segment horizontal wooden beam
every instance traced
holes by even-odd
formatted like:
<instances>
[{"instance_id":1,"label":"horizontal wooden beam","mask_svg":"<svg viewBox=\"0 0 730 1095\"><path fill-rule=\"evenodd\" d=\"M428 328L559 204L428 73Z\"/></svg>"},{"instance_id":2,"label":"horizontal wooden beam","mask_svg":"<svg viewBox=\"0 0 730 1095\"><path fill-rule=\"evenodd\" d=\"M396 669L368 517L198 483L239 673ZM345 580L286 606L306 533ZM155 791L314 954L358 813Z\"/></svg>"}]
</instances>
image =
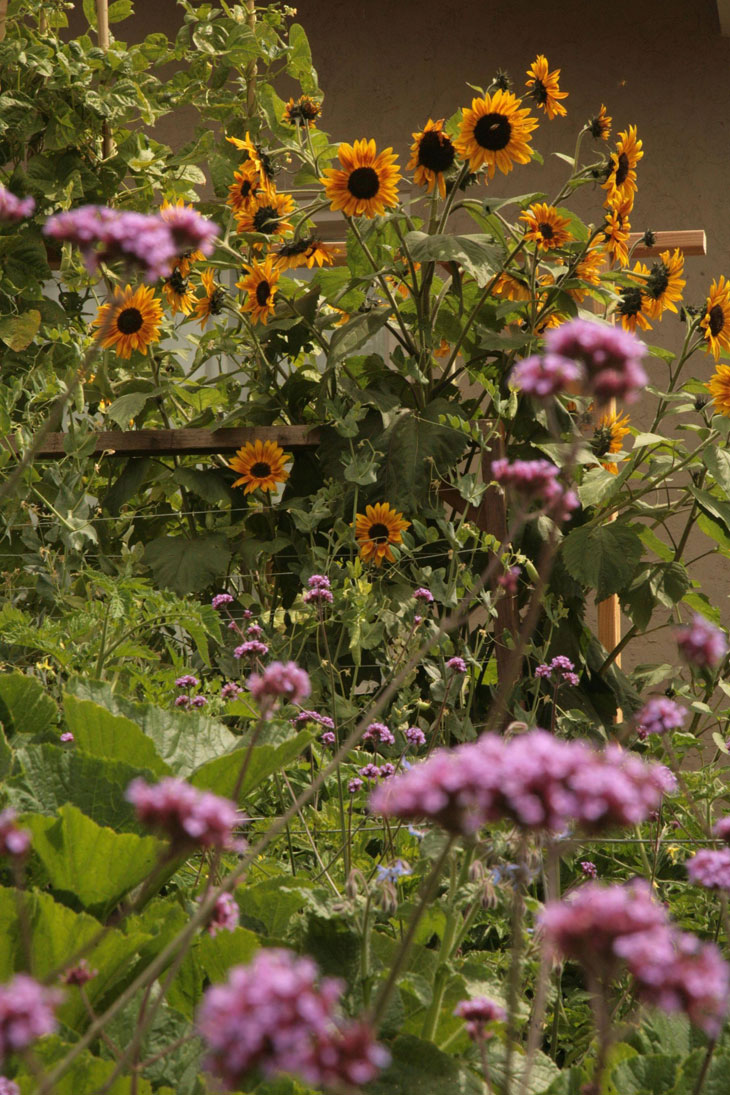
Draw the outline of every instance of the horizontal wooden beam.
<instances>
[{"instance_id":1,"label":"horizontal wooden beam","mask_svg":"<svg viewBox=\"0 0 730 1095\"><path fill-rule=\"evenodd\" d=\"M104 430L97 433L93 455L124 457L128 456L233 454L248 442L261 441L272 441L287 449L313 448L319 444L320 436L318 429L298 425L282 426L225 428L216 430L194 429L172 429ZM36 459L59 459L69 454L65 447L68 435L64 433L49 433L35 455ZM20 451L13 438L3 437L0 442L18 455Z\"/></svg>"},{"instance_id":2,"label":"horizontal wooden beam","mask_svg":"<svg viewBox=\"0 0 730 1095\"><path fill-rule=\"evenodd\" d=\"M660 253L668 250L672 251L677 248L685 255L706 255L707 251L705 230L680 230L658 231L654 233L656 242L651 246L637 242L643 239L643 233L634 232L629 234L629 244L632 249L632 257L642 258L647 257L657 257Z\"/></svg>"}]
</instances>

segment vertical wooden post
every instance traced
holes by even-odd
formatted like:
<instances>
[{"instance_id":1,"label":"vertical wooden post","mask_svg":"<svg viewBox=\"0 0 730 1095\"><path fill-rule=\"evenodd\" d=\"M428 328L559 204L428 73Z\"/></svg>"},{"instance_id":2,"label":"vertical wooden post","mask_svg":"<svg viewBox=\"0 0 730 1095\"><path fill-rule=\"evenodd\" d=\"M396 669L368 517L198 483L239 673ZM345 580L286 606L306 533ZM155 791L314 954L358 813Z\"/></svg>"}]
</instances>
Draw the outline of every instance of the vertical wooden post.
<instances>
[{"instance_id":1,"label":"vertical wooden post","mask_svg":"<svg viewBox=\"0 0 730 1095\"><path fill-rule=\"evenodd\" d=\"M8 5L8 0L0 0L0 41L4 40L6 32L7 9Z\"/></svg>"},{"instance_id":2,"label":"vertical wooden post","mask_svg":"<svg viewBox=\"0 0 730 1095\"><path fill-rule=\"evenodd\" d=\"M98 44L100 49L107 53L110 43L108 9L108 0L96 0L97 30ZM111 155L112 145L108 123L105 119L102 123L102 158L106 159Z\"/></svg>"},{"instance_id":3,"label":"vertical wooden post","mask_svg":"<svg viewBox=\"0 0 730 1095\"><path fill-rule=\"evenodd\" d=\"M257 68L256 61L252 60L248 65L246 69L247 103L247 118L250 119L254 114L256 99L256 82ZM254 32L256 23L255 6L255 0L246 0L247 18L247 22L250 29Z\"/></svg>"}]
</instances>

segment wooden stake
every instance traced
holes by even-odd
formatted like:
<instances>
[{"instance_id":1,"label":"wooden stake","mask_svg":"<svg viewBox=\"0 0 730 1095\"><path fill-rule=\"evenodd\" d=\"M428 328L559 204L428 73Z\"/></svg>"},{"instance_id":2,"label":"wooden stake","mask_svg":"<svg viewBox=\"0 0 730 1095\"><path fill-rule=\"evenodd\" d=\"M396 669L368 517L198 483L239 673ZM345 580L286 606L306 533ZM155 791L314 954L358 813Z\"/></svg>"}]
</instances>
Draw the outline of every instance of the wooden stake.
<instances>
[{"instance_id":1,"label":"wooden stake","mask_svg":"<svg viewBox=\"0 0 730 1095\"><path fill-rule=\"evenodd\" d=\"M6 32L7 9L8 5L8 0L0 0L0 41L4 40Z\"/></svg>"},{"instance_id":2,"label":"wooden stake","mask_svg":"<svg viewBox=\"0 0 730 1095\"><path fill-rule=\"evenodd\" d=\"M96 0L97 29L98 45L104 52L108 51L110 42L108 9L108 0ZM105 161L112 153L112 143L108 123L105 119L102 123L102 157Z\"/></svg>"},{"instance_id":3,"label":"wooden stake","mask_svg":"<svg viewBox=\"0 0 730 1095\"><path fill-rule=\"evenodd\" d=\"M247 118L252 119L255 110L256 98L256 82L257 68L256 61L252 60L247 67L246 72L247 98ZM255 32L256 19L255 8L255 0L246 0L247 18L248 25L252 32Z\"/></svg>"}]
</instances>

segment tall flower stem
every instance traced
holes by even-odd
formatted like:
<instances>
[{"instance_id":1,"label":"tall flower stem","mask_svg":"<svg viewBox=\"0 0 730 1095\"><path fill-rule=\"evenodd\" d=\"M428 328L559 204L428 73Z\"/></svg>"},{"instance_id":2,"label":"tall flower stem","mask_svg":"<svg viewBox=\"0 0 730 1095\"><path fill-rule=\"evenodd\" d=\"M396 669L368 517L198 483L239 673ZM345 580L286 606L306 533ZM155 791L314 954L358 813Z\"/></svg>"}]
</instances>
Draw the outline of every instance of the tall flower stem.
<instances>
[{"instance_id":1,"label":"tall flower stem","mask_svg":"<svg viewBox=\"0 0 730 1095\"><path fill-rule=\"evenodd\" d=\"M467 882L474 851L472 846L466 850L460 870L457 875L456 865L456 857L452 858L449 890L447 898L447 915L437 961L437 968L430 1005L424 1021L421 1038L427 1041L433 1040L442 1006L448 979L448 963L453 954L459 919L456 905L459 893L462 892Z\"/></svg>"},{"instance_id":2,"label":"tall flower stem","mask_svg":"<svg viewBox=\"0 0 730 1095\"><path fill-rule=\"evenodd\" d=\"M520 869L514 882L511 923L511 933L512 949L507 994L507 1043L505 1063L505 1076L504 1089L505 1095L511 1095L511 1084L514 1049L517 1041L517 1013L521 975L523 943L522 939L525 905L524 895L526 876L526 842L523 835L518 860Z\"/></svg>"}]
</instances>

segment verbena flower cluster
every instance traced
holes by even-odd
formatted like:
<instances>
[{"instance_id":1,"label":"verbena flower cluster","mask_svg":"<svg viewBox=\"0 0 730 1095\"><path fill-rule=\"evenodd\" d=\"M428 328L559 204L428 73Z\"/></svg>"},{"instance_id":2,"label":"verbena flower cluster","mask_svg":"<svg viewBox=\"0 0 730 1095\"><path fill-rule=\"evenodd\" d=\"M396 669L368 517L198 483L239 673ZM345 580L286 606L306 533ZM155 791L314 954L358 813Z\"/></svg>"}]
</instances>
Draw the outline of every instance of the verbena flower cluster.
<instances>
[{"instance_id":1,"label":"verbena flower cluster","mask_svg":"<svg viewBox=\"0 0 730 1095\"><path fill-rule=\"evenodd\" d=\"M727 653L728 649L727 637L723 631L698 614L694 614L689 625L677 629L675 633L676 640L681 654L688 663L699 668L714 668L720 663Z\"/></svg>"},{"instance_id":2,"label":"verbena flower cluster","mask_svg":"<svg viewBox=\"0 0 730 1095\"><path fill-rule=\"evenodd\" d=\"M562 901L548 902L540 916L541 929L548 946L555 954L575 959L595 978L604 981L614 976L624 962L634 977L638 998L669 1011L682 1011L712 1038L721 1032L730 992L730 970L714 944L701 942L692 935L677 930L668 920L664 908L653 900L649 886L644 880L636 880L627 886L586 883Z\"/></svg>"},{"instance_id":3,"label":"verbena flower cluster","mask_svg":"<svg viewBox=\"0 0 730 1095\"><path fill-rule=\"evenodd\" d=\"M337 979L321 978L315 961L282 949L268 949L260 951L248 965L233 967L226 982L207 989L197 1017L197 1027L209 1050L208 1068L230 1088L239 1089L251 1078L287 1073L312 1086L331 1088L362 1085L372 1080L389 1059L387 1052L375 1042L371 1029L363 1023L344 1021L339 1010L343 986Z\"/></svg>"},{"instance_id":4,"label":"verbena flower cluster","mask_svg":"<svg viewBox=\"0 0 730 1095\"><path fill-rule=\"evenodd\" d=\"M97 271L100 263L121 260L140 268L147 280L152 281L168 276L177 257L189 251L200 251L205 255L212 253L217 227L192 209L173 207L165 211L165 217L112 209L104 206L86 205L50 216L42 230L48 237L78 246L85 264L91 272Z\"/></svg>"},{"instance_id":5,"label":"verbena flower cluster","mask_svg":"<svg viewBox=\"0 0 730 1095\"><path fill-rule=\"evenodd\" d=\"M303 593L302 600L306 603L327 603L332 604L334 599L331 589L330 579L323 575L315 574L308 579L308 589Z\"/></svg>"},{"instance_id":6,"label":"verbena flower cluster","mask_svg":"<svg viewBox=\"0 0 730 1095\"><path fill-rule=\"evenodd\" d=\"M10 807L0 812L0 855L5 855L14 858L20 858L27 854L31 843L31 836L29 832L18 827L16 823L16 811Z\"/></svg>"},{"instance_id":7,"label":"verbena flower cluster","mask_svg":"<svg viewBox=\"0 0 730 1095\"><path fill-rule=\"evenodd\" d=\"M558 655L552 659L551 663L543 663L537 666L534 672L534 676L539 679L552 680L554 672L559 683L562 681L576 687L580 684L578 675L574 672L575 668L574 663L564 655Z\"/></svg>"},{"instance_id":8,"label":"verbena flower cluster","mask_svg":"<svg viewBox=\"0 0 730 1095\"><path fill-rule=\"evenodd\" d=\"M467 1000L459 1001L454 1010L454 1015L464 1020L468 1035L475 1041L486 1040L492 1036L492 1032L486 1027L495 1022L504 1022L507 1018L505 1009L494 1001L486 997L481 996Z\"/></svg>"},{"instance_id":9,"label":"verbena flower cluster","mask_svg":"<svg viewBox=\"0 0 730 1095\"><path fill-rule=\"evenodd\" d=\"M15 222L31 217L35 209L35 200L31 197L19 198L0 183L0 222Z\"/></svg>"},{"instance_id":10,"label":"verbena flower cluster","mask_svg":"<svg viewBox=\"0 0 730 1095\"><path fill-rule=\"evenodd\" d=\"M709 889L730 891L730 847L717 850L711 849L701 849L684 864L691 882Z\"/></svg>"},{"instance_id":11,"label":"verbena flower cluster","mask_svg":"<svg viewBox=\"0 0 730 1095\"><path fill-rule=\"evenodd\" d=\"M637 731L642 740L650 734L656 734L661 735L677 729L681 729L687 717L687 709L665 697L657 697L649 700L640 711L637 717Z\"/></svg>"},{"instance_id":12,"label":"verbena flower cluster","mask_svg":"<svg viewBox=\"0 0 730 1095\"><path fill-rule=\"evenodd\" d=\"M546 353L577 363L582 367L584 387L594 396L599 404L615 398L627 403L634 403L649 380L640 361L645 353L644 344L630 332L619 327L582 319L575 319L547 331L545 337Z\"/></svg>"},{"instance_id":13,"label":"verbena flower cluster","mask_svg":"<svg viewBox=\"0 0 730 1095\"><path fill-rule=\"evenodd\" d=\"M126 798L134 805L137 816L144 824L167 834L174 843L241 851L245 845L234 838L234 831L243 821L235 803L207 791L201 791L182 780L171 777L164 778L158 784L150 785L141 777L132 781L126 791Z\"/></svg>"},{"instance_id":14,"label":"verbena flower cluster","mask_svg":"<svg viewBox=\"0 0 730 1095\"><path fill-rule=\"evenodd\" d=\"M220 930L234 931L239 924L240 912L238 905L233 896L228 893L223 893L217 899L211 917L206 926L207 933L214 938Z\"/></svg>"},{"instance_id":15,"label":"verbena flower cluster","mask_svg":"<svg viewBox=\"0 0 730 1095\"><path fill-rule=\"evenodd\" d=\"M492 477L501 485L510 487L522 495L527 502L537 502L558 521L567 520L579 504L577 494L560 482L558 467L543 459L509 461L506 457L492 462Z\"/></svg>"},{"instance_id":16,"label":"verbena flower cluster","mask_svg":"<svg viewBox=\"0 0 730 1095\"><path fill-rule=\"evenodd\" d=\"M54 1032L57 1026L54 1011L64 996L59 990L48 988L26 974L17 974L10 982L0 987L0 1062L11 1053L23 1050L39 1038Z\"/></svg>"},{"instance_id":17,"label":"verbena flower cluster","mask_svg":"<svg viewBox=\"0 0 730 1095\"><path fill-rule=\"evenodd\" d=\"M508 819L527 829L540 829L558 832L573 824L592 832L614 825L634 825L646 819L658 807L665 793L675 788L674 776L663 766L649 763L615 745L599 751L580 741L567 742L539 728L509 740L487 733L475 742L437 751L432 757L374 790L370 800L373 812L409 819L429 818L453 832L472 833L487 822Z\"/></svg>"},{"instance_id":18,"label":"verbena flower cluster","mask_svg":"<svg viewBox=\"0 0 730 1095\"><path fill-rule=\"evenodd\" d=\"M255 701L263 708L269 706L278 699L283 699L293 703L298 703L309 695L311 688L308 674L292 661L284 663L276 661L266 667L261 674L253 674L248 681L248 688Z\"/></svg>"}]
</instances>

